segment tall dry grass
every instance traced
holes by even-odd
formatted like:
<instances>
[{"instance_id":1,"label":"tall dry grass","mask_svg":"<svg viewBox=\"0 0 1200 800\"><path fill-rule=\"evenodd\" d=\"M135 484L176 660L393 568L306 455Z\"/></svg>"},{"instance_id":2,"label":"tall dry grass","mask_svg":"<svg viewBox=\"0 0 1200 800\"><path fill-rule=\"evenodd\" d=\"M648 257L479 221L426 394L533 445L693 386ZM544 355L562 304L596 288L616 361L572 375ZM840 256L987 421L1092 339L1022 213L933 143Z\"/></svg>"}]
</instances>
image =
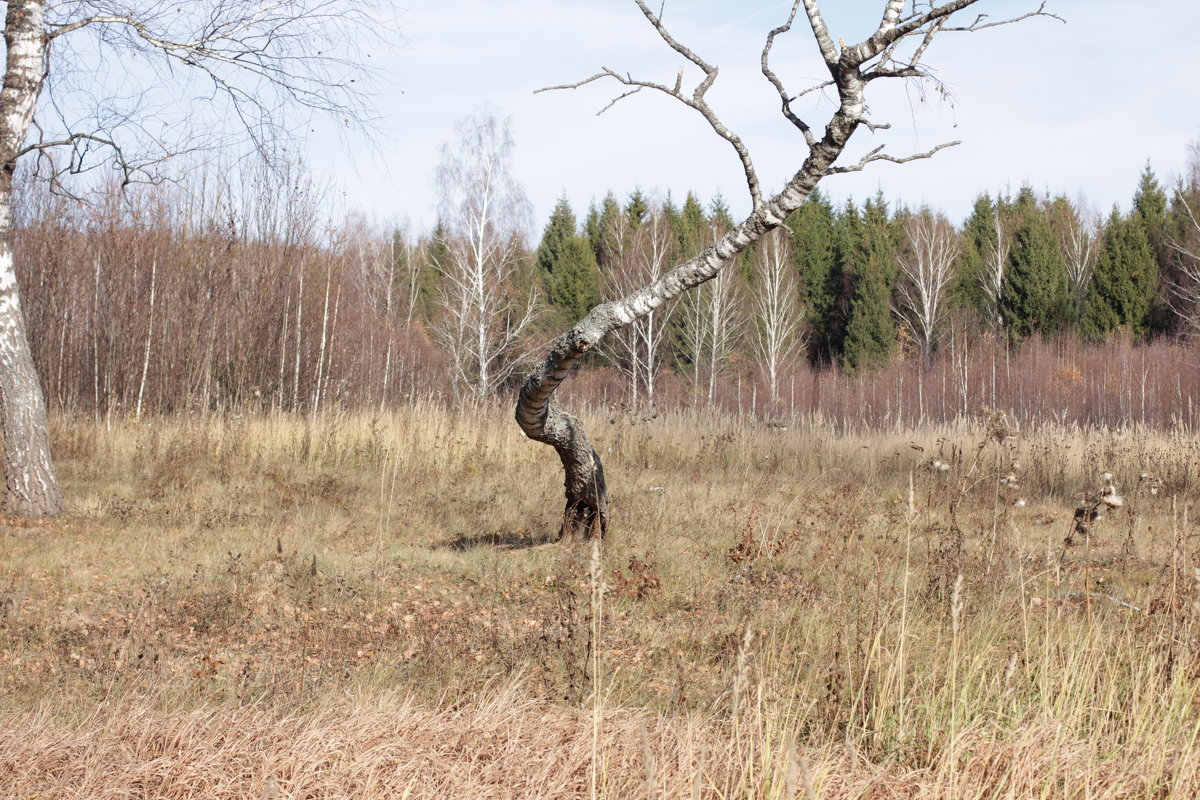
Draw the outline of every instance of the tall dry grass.
<instances>
[{"instance_id":1,"label":"tall dry grass","mask_svg":"<svg viewBox=\"0 0 1200 800\"><path fill-rule=\"evenodd\" d=\"M1193 522L1200 444L1181 432L1020 425L1007 415L873 435L836 435L813 419L786 428L716 415L587 413L614 490L614 534L595 549L550 544L561 501L561 478L546 448L521 439L505 408L451 409L428 402L385 414L58 421L53 432L72 507L62 522L4 524L0 545L0 797L1166 797L1196 793L1199 555ZM1101 491L1106 470L1123 497L1069 547L1078 499ZM1163 480L1153 495L1140 472Z\"/></svg>"}]
</instances>

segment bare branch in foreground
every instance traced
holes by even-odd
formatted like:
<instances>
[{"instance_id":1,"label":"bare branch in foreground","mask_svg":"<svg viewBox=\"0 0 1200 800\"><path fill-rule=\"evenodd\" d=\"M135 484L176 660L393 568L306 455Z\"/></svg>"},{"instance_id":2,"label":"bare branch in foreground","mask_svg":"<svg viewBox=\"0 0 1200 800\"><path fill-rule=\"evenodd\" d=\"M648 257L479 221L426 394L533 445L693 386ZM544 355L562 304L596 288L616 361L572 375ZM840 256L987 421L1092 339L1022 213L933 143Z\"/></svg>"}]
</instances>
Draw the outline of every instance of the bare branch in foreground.
<instances>
[{"instance_id":1,"label":"bare branch in foreground","mask_svg":"<svg viewBox=\"0 0 1200 800\"><path fill-rule=\"evenodd\" d=\"M940 144L928 151L903 157L895 157L882 152L884 146L880 145L865 155L854 165L838 167L831 167L826 171L826 175L841 174L860 171L872 162L883 161L899 164L907 163L916 160L930 158L940 150L961 144L959 140Z\"/></svg>"},{"instance_id":2,"label":"bare branch in foreground","mask_svg":"<svg viewBox=\"0 0 1200 800\"><path fill-rule=\"evenodd\" d=\"M662 23L661 17L648 8L643 0L634 0L639 8L664 41L674 50L703 71L704 77L689 96L682 91L683 70L678 71L673 88L661 83L635 79L629 74L623 75L605 66L599 73L574 83L564 84L536 89L535 93L558 90L575 89L604 78L611 78L632 89L611 100L598 114L602 114L621 100L645 88L656 89L700 113L717 135L729 142L734 149L741 163L750 196L755 208L763 202L760 184L749 150L741 138L724 124L705 99L705 95L717 78L719 68L709 64L687 47L674 38Z\"/></svg>"},{"instance_id":3,"label":"bare branch in foreground","mask_svg":"<svg viewBox=\"0 0 1200 800\"><path fill-rule=\"evenodd\" d=\"M777 35L790 31L800 4L800 0L794 0L789 17L785 24L771 30L768 34L761 56L761 72L776 89L781 99L781 110L784 116L796 127L800 130L810 148L816 144L816 139L809 126L792 111L791 104L799 95L790 97L781 80L769 66L770 53ZM814 90L811 88L805 92Z\"/></svg>"}]
</instances>

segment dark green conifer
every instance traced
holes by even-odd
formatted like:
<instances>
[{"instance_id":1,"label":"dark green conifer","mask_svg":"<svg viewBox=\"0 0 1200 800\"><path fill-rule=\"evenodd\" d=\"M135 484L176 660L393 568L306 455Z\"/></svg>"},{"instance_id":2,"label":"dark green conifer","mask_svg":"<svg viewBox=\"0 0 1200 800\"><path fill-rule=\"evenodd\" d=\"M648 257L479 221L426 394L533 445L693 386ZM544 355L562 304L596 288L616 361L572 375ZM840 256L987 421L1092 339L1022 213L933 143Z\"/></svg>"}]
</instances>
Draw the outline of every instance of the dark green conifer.
<instances>
[{"instance_id":1,"label":"dark green conifer","mask_svg":"<svg viewBox=\"0 0 1200 800\"><path fill-rule=\"evenodd\" d=\"M1143 221L1144 217L1136 211L1124 218L1115 207L1104 227L1101 247L1085 301L1079 332L1086 338L1098 341L1121 326L1135 337L1143 336L1149 327L1158 284L1158 268Z\"/></svg>"},{"instance_id":2,"label":"dark green conifer","mask_svg":"<svg viewBox=\"0 0 1200 800\"><path fill-rule=\"evenodd\" d=\"M1036 332L1049 335L1059 332L1071 323L1072 307L1067 276L1061 250L1044 211L1029 187L1023 187L1014 204L1013 213L1015 228L1009 253L1005 280L1000 299L1000 311L1011 342L1018 343Z\"/></svg>"},{"instance_id":3,"label":"dark green conifer","mask_svg":"<svg viewBox=\"0 0 1200 800\"><path fill-rule=\"evenodd\" d=\"M614 232L623 227L620 218L622 210L614 194L610 191L606 194L599 209L592 205L585 223L585 236L593 251L598 268L603 270L611 268L617 251L617 244L614 240Z\"/></svg>"},{"instance_id":4,"label":"dark green conifer","mask_svg":"<svg viewBox=\"0 0 1200 800\"><path fill-rule=\"evenodd\" d=\"M889 362L897 346L897 332L891 308L891 296L894 268L891 255L894 242L894 235L883 196L878 196L865 204L861 221L857 226L857 241L852 262L852 283L843 359L846 368L851 371L877 368Z\"/></svg>"},{"instance_id":5,"label":"dark green conifer","mask_svg":"<svg viewBox=\"0 0 1200 800\"><path fill-rule=\"evenodd\" d=\"M569 325L584 317L589 309L599 302L599 275L593 250L587 241L577 233L575 215L564 197L557 204L546 227L535 257L537 269L550 304L561 321Z\"/></svg>"},{"instance_id":6,"label":"dark green conifer","mask_svg":"<svg viewBox=\"0 0 1200 800\"><path fill-rule=\"evenodd\" d=\"M1167 195L1159 183L1148 161L1141 175L1133 201L1133 213L1140 218L1155 262L1157 274L1173 279L1176 254L1170 244L1170 213ZM1148 327L1152 333L1164 333L1170 331L1177 322L1177 317L1171 310L1168 298L1161 296L1156 286L1155 297L1151 307Z\"/></svg>"},{"instance_id":7,"label":"dark green conifer","mask_svg":"<svg viewBox=\"0 0 1200 800\"><path fill-rule=\"evenodd\" d=\"M958 278L952 290L952 304L974 308L986 325L991 325L996 319L996 310L994 300L987 289L986 256L995 251L997 240L995 221L996 203L986 192L976 198L971 211L962 228L963 249L958 259L957 270Z\"/></svg>"},{"instance_id":8,"label":"dark green conifer","mask_svg":"<svg viewBox=\"0 0 1200 800\"><path fill-rule=\"evenodd\" d=\"M800 281L802 299L809 312L809 325L808 351L811 360L818 364L833 364L840 356L842 336L844 332L842 301L843 274L837 247L834 210L828 200L815 189L806 202L790 216L787 223L791 233L793 258Z\"/></svg>"}]
</instances>

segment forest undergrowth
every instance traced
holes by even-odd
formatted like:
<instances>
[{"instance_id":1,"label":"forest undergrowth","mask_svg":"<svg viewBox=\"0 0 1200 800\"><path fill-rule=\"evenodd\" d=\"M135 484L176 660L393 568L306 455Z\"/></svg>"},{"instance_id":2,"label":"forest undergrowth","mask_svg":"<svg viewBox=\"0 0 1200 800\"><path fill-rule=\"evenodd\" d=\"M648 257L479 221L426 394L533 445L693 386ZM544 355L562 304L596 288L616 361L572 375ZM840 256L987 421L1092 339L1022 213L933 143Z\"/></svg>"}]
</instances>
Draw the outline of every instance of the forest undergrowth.
<instances>
[{"instance_id":1,"label":"forest undergrowth","mask_svg":"<svg viewBox=\"0 0 1200 800\"><path fill-rule=\"evenodd\" d=\"M602 542L555 543L562 493L560 468L551 450L523 439L507 408L463 409L420 403L383 414L55 420L53 437L69 513L56 521L3 520L0 526L0 798L620 797L625 798L1187 797L1200 793L1200 541L1194 520L1200 488L1200 441L1190 430L1029 428L996 411L940 427L837 436L815 422L786 425L729 416L594 410L584 415L605 462L613 497L611 535Z\"/></svg>"}]
</instances>

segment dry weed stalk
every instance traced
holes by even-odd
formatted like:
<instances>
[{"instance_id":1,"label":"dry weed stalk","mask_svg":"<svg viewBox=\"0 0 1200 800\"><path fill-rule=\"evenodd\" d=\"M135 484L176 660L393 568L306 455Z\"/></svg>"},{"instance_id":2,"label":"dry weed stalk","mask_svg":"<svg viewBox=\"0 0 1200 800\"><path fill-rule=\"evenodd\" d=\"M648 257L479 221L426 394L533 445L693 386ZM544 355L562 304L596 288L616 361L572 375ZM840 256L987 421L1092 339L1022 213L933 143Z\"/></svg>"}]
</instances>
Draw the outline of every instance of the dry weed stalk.
<instances>
[{"instance_id":1,"label":"dry weed stalk","mask_svg":"<svg viewBox=\"0 0 1200 800\"><path fill-rule=\"evenodd\" d=\"M1100 474L1101 486L1097 491L1082 495L1077 503L1073 518L1071 531L1063 542L1068 546L1075 545L1074 536L1079 535L1089 542L1093 539L1098 524L1105 519L1104 512L1119 509L1125 505L1125 500L1119 493L1112 473L1107 471Z\"/></svg>"}]
</instances>

